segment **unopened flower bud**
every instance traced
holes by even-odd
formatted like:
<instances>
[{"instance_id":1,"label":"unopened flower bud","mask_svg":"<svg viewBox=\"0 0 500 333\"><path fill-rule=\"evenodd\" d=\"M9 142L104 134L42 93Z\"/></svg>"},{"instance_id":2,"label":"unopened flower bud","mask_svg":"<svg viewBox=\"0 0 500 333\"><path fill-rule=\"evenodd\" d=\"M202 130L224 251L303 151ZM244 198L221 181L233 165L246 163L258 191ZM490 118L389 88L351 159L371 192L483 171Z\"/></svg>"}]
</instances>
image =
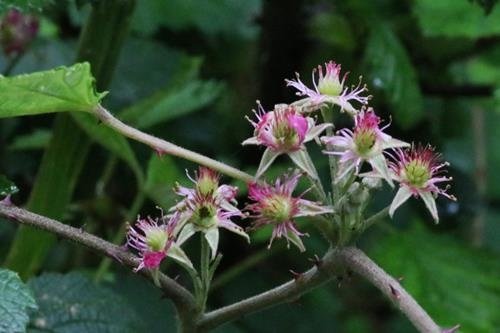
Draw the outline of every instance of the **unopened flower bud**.
<instances>
[{"instance_id":1,"label":"unopened flower bud","mask_svg":"<svg viewBox=\"0 0 500 333\"><path fill-rule=\"evenodd\" d=\"M37 35L39 28L39 19L32 15L27 15L23 14L17 10L14 9L7 12L0 22L0 43L2 46L3 50L6 55L17 54L23 53L31 42Z\"/></svg>"}]
</instances>

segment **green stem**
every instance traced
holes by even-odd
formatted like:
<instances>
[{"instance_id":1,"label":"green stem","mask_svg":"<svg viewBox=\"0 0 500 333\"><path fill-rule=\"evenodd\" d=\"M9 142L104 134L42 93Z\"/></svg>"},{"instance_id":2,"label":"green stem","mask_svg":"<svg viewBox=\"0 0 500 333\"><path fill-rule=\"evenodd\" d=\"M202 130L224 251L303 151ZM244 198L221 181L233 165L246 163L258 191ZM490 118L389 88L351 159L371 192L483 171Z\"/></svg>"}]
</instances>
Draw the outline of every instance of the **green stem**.
<instances>
[{"instance_id":1,"label":"green stem","mask_svg":"<svg viewBox=\"0 0 500 333\"><path fill-rule=\"evenodd\" d=\"M132 221L136 217L144 203L145 199L145 193L139 189L130 208L125 217L125 221ZM110 266L112 262L109 258L103 258L101 262L95 273L94 280L97 282L101 281L108 271ZM127 227L125 223L122 223L116 235L112 240L112 244L119 244L123 243L127 231Z\"/></svg>"},{"instance_id":2,"label":"green stem","mask_svg":"<svg viewBox=\"0 0 500 333\"><path fill-rule=\"evenodd\" d=\"M203 313L205 311L206 303L210 286L210 249L206 240L203 233L200 231L200 243L201 247L200 252L200 270L201 282L202 286L201 295L199 295L199 299L200 303L199 305L200 313Z\"/></svg>"},{"instance_id":3,"label":"green stem","mask_svg":"<svg viewBox=\"0 0 500 333\"><path fill-rule=\"evenodd\" d=\"M2 75L5 76L9 76L12 71L18 63L24 54L25 53L19 53L14 56L10 58L9 59L7 65L3 71Z\"/></svg>"},{"instance_id":4,"label":"green stem","mask_svg":"<svg viewBox=\"0 0 500 333\"><path fill-rule=\"evenodd\" d=\"M366 219L363 225L363 231L367 229L380 220L385 217L388 216L389 210L389 206L384 208L370 217Z\"/></svg>"},{"instance_id":5,"label":"green stem","mask_svg":"<svg viewBox=\"0 0 500 333\"><path fill-rule=\"evenodd\" d=\"M254 182L254 177L238 169L218 161L176 145L167 141L145 133L126 124L114 117L111 113L101 106L100 106L94 110L97 117L105 124L128 138L141 142L149 146L156 151L179 157L210 168L214 170L218 171L231 177L246 182Z\"/></svg>"},{"instance_id":6,"label":"green stem","mask_svg":"<svg viewBox=\"0 0 500 333\"><path fill-rule=\"evenodd\" d=\"M336 181L337 167L338 169L337 163L338 165L337 158L333 155L328 155L330 174L332 191L333 201L334 203L338 200L340 195L337 186ZM324 108L320 110L325 123L333 123L333 112L332 108ZM330 126L326 131L327 136L334 136L334 129ZM325 146L328 150L332 150L333 147L330 145Z\"/></svg>"},{"instance_id":7,"label":"green stem","mask_svg":"<svg viewBox=\"0 0 500 333\"><path fill-rule=\"evenodd\" d=\"M96 195L99 196L103 195L106 187L113 174L118 161L118 159L115 155L111 155L113 156L110 156L106 163L101 176L97 182L96 185Z\"/></svg>"}]
</instances>

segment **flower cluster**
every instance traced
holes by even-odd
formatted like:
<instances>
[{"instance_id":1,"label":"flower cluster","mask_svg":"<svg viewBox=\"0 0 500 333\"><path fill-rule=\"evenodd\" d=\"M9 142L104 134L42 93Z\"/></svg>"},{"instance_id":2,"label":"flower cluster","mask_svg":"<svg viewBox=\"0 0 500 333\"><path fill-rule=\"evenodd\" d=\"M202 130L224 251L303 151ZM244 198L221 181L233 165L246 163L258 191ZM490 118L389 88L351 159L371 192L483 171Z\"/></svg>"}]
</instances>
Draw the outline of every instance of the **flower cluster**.
<instances>
[{"instance_id":1,"label":"flower cluster","mask_svg":"<svg viewBox=\"0 0 500 333\"><path fill-rule=\"evenodd\" d=\"M399 189L390 207L391 216L398 207L412 195L422 199L436 221L438 221L435 198L440 194L455 201L453 196L446 194L447 189L439 189L436 184L452 180L441 175L446 164L438 162L440 156L429 147L416 148L408 143L391 137L386 131L389 125L381 126L382 120L368 104L371 97L366 94L368 88L360 82L351 88L346 86L347 73L341 76L341 65L331 61L312 70L312 88L308 87L296 73L296 80L285 80L287 85L296 89L296 94L303 98L289 105L277 105L274 110L266 113L259 104L256 121L250 121L254 128L254 136L244 141L243 144L254 144L266 147L255 177L260 178L279 154L288 154L294 163L310 177L319 182L318 174L304 144L314 139L325 145L324 153L333 156L336 165L335 184L352 181L357 177L383 178L392 188L395 182L399 183ZM317 125L311 114L316 111L335 108L335 105L352 116L354 124L353 129L343 128L332 134L333 123L322 123ZM365 162L373 170L364 173L360 172ZM318 138L326 129L327 135ZM276 230L275 236L279 234Z\"/></svg>"},{"instance_id":2,"label":"flower cluster","mask_svg":"<svg viewBox=\"0 0 500 333\"><path fill-rule=\"evenodd\" d=\"M139 219L135 225L129 228L127 239L128 246L137 251L141 260L137 269L157 269L164 257L170 257L189 268L193 265L180 247L196 233L200 232L210 251L210 261L215 259L219 245L219 228L225 229L242 237L249 242L249 235L234 221L252 219L250 230L271 226L272 230L268 247L277 239L284 238L288 245L293 244L302 252L306 250L302 237L308 234L299 230L296 220L301 217L320 218L323 223L320 228L329 237L337 236L338 243L342 245L351 238L345 231L356 230L372 190L376 189L383 180L393 188L399 184L395 197L389 207L389 215L393 217L394 211L412 196L421 198L437 223L438 217L435 200L439 194L454 201L454 196L447 193L448 187L440 188L440 184L452 180L444 175L447 164L440 162L440 155L435 153L432 147L410 144L392 137L387 132L388 127L368 104L370 96L366 95L367 89L360 81L356 87L346 88L347 73L341 77L341 66L331 61L312 71L312 89L300 80L298 73L295 80L286 80L288 86L295 88L301 99L289 105L279 104L267 112L258 101L254 120L247 117L254 129L253 136L244 141L242 145L255 145L265 147L254 181L248 183L248 197L250 202L241 210L236 199L238 188L220 183L220 175L212 169L200 167L193 177L188 175L193 187L176 185L175 192L180 198L179 202L169 209L169 215L156 219ZM313 141L324 146L323 153L329 157L332 180L332 196L323 189L321 180L306 146ZM332 123L326 122L320 123L315 111L327 111L337 107L352 117L353 128L344 128L334 132ZM298 169L268 182L262 178L279 155L288 155ZM303 174L307 177L315 191L318 201L313 201L303 198L308 190L297 196L293 194Z\"/></svg>"}]
</instances>

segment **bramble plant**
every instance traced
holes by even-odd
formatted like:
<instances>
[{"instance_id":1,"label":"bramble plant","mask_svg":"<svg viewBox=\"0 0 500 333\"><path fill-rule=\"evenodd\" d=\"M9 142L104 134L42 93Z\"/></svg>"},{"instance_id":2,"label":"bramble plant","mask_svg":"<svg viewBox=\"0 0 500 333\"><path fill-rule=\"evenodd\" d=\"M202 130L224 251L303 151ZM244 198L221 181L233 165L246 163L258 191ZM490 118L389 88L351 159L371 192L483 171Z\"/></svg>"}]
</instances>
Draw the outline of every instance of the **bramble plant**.
<instances>
[{"instance_id":1,"label":"bramble plant","mask_svg":"<svg viewBox=\"0 0 500 333\"><path fill-rule=\"evenodd\" d=\"M255 176L143 132L120 121L101 105L103 95L95 92L89 64L81 63L70 67L15 77L1 77L0 82L1 99L0 118L61 111L72 111L91 114L101 121L100 127L109 127L124 136L146 144L161 155L175 156L200 164L193 176L188 176L192 183L191 187L177 185L173 189L179 200L173 207L161 207L159 217L138 217L136 222L129 225L126 235L126 248L113 244L83 231L14 206L8 195L0 205L0 215L17 223L34 226L79 243L132 268L150 278L173 302L177 310L179 332L206 331L250 313L293 299L331 279L343 269L361 274L381 290L408 318L421 332L442 332L440 328L400 285L353 245L356 238L380 218L394 213L410 197L421 198L434 220L438 222L435 198L439 195L455 200L440 183L451 181L446 175L446 165L430 146L407 143L388 135L388 127L369 104L368 88L360 82L357 86L348 87L346 74L341 77L341 66L331 61L313 71L313 88L307 87L299 78L285 82L297 90L298 100L288 105L280 103L267 112L259 101L254 119L248 118L253 128L253 135L242 143L261 146L264 150ZM306 234L295 222L303 217L323 235L330 248L323 257L314 259L315 266L304 273L297 273L292 281L260 294L213 311L206 311L211 282L226 250L219 246L219 238L234 235L249 243L254 230L262 228L272 229L269 247L275 242L285 242L290 251L307 251ZM367 218L365 210L374 195L385 183L397 192L387 208ZM330 169L330 182L325 186L308 151L308 145L321 145ZM161 263L171 260L184 268L192 280L192 291L169 277ZM292 163L290 172L273 178L266 172L279 155L288 155ZM236 201L239 188L223 183L222 175L246 182L248 189L247 205L241 205ZM200 256L185 252L182 247L191 238L200 238ZM340 129L334 132L335 122L340 116L350 119L354 127ZM299 193L296 188L301 179L308 183L308 190ZM31 103L19 103L20 98Z\"/></svg>"},{"instance_id":2,"label":"bramble plant","mask_svg":"<svg viewBox=\"0 0 500 333\"><path fill-rule=\"evenodd\" d=\"M403 6L397 1L315 1L311 2L199 1L76 0L65 3L48 0L1 0L0 5L0 66L0 119L56 113L50 130L37 117L10 119L0 123L0 163L19 188L0 172L0 313L0 332L177 332L237 331L278 332L343 331L409 331L455 333L461 324L466 332L490 332L498 329L500 298L498 257L450 240L450 214L463 213L466 204L478 209L466 227L474 246L496 242L492 214L486 210L498 197L494 171L486 178L488 168L494 169L500 158L485 147L495 147L495 134L485 137L485 97L492 97L499 86L495 70L500 12L494 1L417 0ZM450 172L469 175L477 191L458 181L453 192L460 193L461 205L450 192L449 165L430 143L397 139L401 130L437 143L456 168ZM308 72L292 74L299 64L333 54L364 75L353 79L342 65L330 59ZM413 199L420 208L435 228L446 232L436 236L422 229L402 206ZM466 134L441 135L442 127L469 126L472 121L473 154L457 155L456 146L467 145ZM402 316L392 316L382 302L356 286L354 273L376 288ZM12 152L19 147L45 149L35 178L31 179L36 159ZM213 107L216 112L192 116L171 133L167 122L205 107ZM246 319L242 317L296 300L282 316L279 309ZM294 60L271 75L254 75L256 68L272 71L284 57ZM453 126L444 110L451 95L454 108L471 108L453 115ZM319 53L301 38L306 29L321 49ZM56 244L58 238L83 245L84 249ZM480 3L491 16L485 19L473 3ZM213 151L194 147L206 138ZM289 91L291 100L285 100L272 89ZM463 188L480 198L471 205ZM252 53L258 37L267 46ZM487 120L494 124L500 117L489 111ZM109 152L88 148L95 142ZM219 126L213 139L208 137L213 126ZM413 232L396 232L407 224ZM313 9L306 20L299 12ZM97 254L98 263L87 252L87 248ZM154 130L169 141L147 133ZM331 299L331 284L339 287ZM75 59L66 58L76 46ZM465 159L474 154L474 167ZM187 168L185 175L177 169L180 164ZM250 111L259 85L255 109ZM423 112L424 101L433 114ZM235 146L246 153L237 157ZM188 144L184 139L200 135ZM88 8L87 20L79 22Z\"/></svg>"}]
</instances>

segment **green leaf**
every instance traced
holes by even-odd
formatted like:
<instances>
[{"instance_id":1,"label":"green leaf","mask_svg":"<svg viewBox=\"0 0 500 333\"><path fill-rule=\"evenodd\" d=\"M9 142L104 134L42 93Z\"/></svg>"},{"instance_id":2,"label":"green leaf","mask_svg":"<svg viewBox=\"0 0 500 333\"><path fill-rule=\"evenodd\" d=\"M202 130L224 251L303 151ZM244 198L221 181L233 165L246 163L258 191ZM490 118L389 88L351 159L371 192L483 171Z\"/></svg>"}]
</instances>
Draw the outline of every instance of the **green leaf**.
<instances>
[{"instance_id":1,"label":"green leaf","mask_svg":"<svg viewBox=\"0 0 500 333\"><path fill-rule=\"evenodd\" d=\"M28 134L24 135L15 136L14 140L8 147L9 150L18 150L16 151L25 150L33 150L42 149L46 148L49 143L52 136L52 132L47 129L37 129L32 132Z\"/></svg>"},{"instance_id":2,"label":"green leaf","mask_svg":"<svg viewBox=\"0 0 500 333\"><path fill-rule=\"evenodd\" d=\"M10 195L15 193L19 191L16 185L5 177L4 175L0 175L0 197Z\"/></svg>"},{"instance_id":3,"label":"green leaf","mask_svg":"<svg viewBox=\"0 0 500 333\"><path fill-rule=\"evenodd\" d=\"M229 0L206 1L188 0L170 0L168 3L163 0L151 0L147 2L140 0L137 4L137 8L132 23L132 29L141 33L150 35L157 31L161 26L176 30L180 30L192 28L196 28L204 34L209 36L218 35L223 35L242 38L250 38L255 36L258 30L254 18L259 14L261 7L262 0L251 0L236 2Z\"/></svg>"},{"instance_id":4,"label":"green leaf","mask_svg":"<svg viewBox=\"0 0 500 333\"><path fill-rule=\"evenodd\" d=\"M366 65L369 79L371 82L370 87L383 93L388 104L390 105L394 115L394 121L404 128L408 128L414 125L423 118L423 104L421 92L419 88L417 76L406 51L397 37L387 26L380 25L372 27L372 32L370 36L365 54L364 62Z\"/></svg>"},{"instance_id":5,"label":"green leaf","mask_svg":"<svg viewBox=\"0 0 500 333\"><path fill-rule=\"evenodd\" d=\"M2 13L10 8L14 8L23 11L41 11L44 7L53 3L53 0L0 0L0 13Z\"/></svg>"},{"instance_id":6,"label":"green leaf","mask_svg":"<svg viewBox=\"0 0 500 333\"><path fill-rule=\"evenodd\" d=\"M71 114L78 124L88 135L90 139L100 144L115 154L128 164L136 176L139 183L142 183L143 177L142 170L130 145L126 138L121 135L110 128L100 124L96 118L91 115L80 113Z\"/></svg>"},{"instance_id":7,"label":"green leaf","mask_svg":"<svg viewBox=\"0 0 500 333\"><path fill-rule=\"evenodd\" d=\"M79 63L69 67L61 67L47 71L25 74L12 77L0 77L0 118L68 111L72 111L91 112L99 104L100 100L104 97L105 93L96 93L94 85L94 79L90 71L90 65L87 63Z\"/></svg>"},{"instance_id":8,"label":"green leaf","mask_svg":"<svg viewBox=\"0 0 500 333\"><path fill-rule=\"evenodd\" d=\"M17 273L4 269L0 269L0 332L24 332L29 319L27 311L32 309L35 310L37 305L29 288L22 282Z\"/></svg>"},{"instance_id":9,"label":"green leaf","mask_svg":"<svg viewBox=\"0 0 500 333\"><path fill-rule=\"evenodd\" d=\"M222 86L220 83L212 80L204 81L197 79L201 63L201 59L197 58L188 58L182 60L179 65L178 69L174 74L168 85L151 96L126 109L120 114L120 118L125 121L133 124L139 128L147 128L182 116L197 110L211 103L220 94Z\"/></svg>"},{"instance_id":10,"label":"green leaf","mask_svg":"<svg viewBox=\"0 0 500 333\"><path fill-rule=\"evenodd\" d=\"M144 324L145 328L142 332L155 333L173 333L177 332L176 321L176 312L172 302L168 299L163 297L159 297L159 290L151 283L139 275L122 272L116 275L112 282L109 282L109 287L126 299L130 304L133 310L139 314L141 320Z\"/></svg>"},{"instance_id":11,"label":"green leaf","mask_svg":"<svg viewBox=\"0 0 500 333\"><path fill-rule=\"evenodd\" d=\"M127 332L143 332L141 322L137 315L125 299L118 294L108 289L96 285L87 278L78 273L70 273L65 275L59 274L45 274L29 281L29 285L33 290L40 309L32 314L29 326L31 332L48 332L83 333L90 332L94 333Z\"/></svg>"},{"instance_id":12,"label":"green leaf","mask_svg":"<svg viewBox=\"0 0 500 333\"><path fill-rule=\"evenodd\" d=\"M151 156L148 164L145 185L145 193L161 207L170 207L177 195L172 190L177 180L186 178L179 170L174 161L170 156L166 156L160 157L155 154Z\"/></svg>"},{"instance_id":13,"label":"green leaf","mask_svg":"<svg viewBox=\"0 0 500 333\"><path fill-rule=\"evenodd\" d=\"M500 318L497 313L500 308L500 262L497 256L484 250L472 249L446 235L436 235L426 230L417 223L413 229L403 233L398 232L383 240L378 241L377 245L373 252L376 261L393 276L404 277L402 284L442 327L449 327L460 324L464 332L496 332L500 324Z\"/></svg>"},{"instance_id":14,"label":"green leaf","mask_svg":"<svg viewBox=\"0 0 500 333\"><path fill-rule=\"evenodd\" d=\"M500 26L498 23L500 19L500 7L496 6L487 17L481 8L470 1L442 0L437 1L433 0L415 0L414 11L424 35L433 37L440 36L459 38L473 38L493 36L500 34Z\"/></svg>"}]
</instances>

